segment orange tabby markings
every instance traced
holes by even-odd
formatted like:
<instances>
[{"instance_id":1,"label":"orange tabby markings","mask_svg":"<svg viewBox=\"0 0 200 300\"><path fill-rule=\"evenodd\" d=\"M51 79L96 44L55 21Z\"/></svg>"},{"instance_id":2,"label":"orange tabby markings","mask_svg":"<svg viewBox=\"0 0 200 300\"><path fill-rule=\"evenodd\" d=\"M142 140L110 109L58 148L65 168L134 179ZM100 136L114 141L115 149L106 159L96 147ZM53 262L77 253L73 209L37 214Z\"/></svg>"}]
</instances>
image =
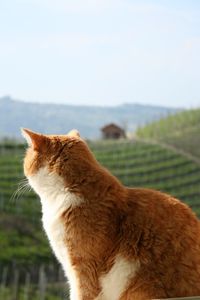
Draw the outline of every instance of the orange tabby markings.
<instances>
[{"instance_id":1,"label":"orange tabby markings","mask_svg":"<svg viewBox=\"0 0 200 300\"><path fill-rule=\"evenodd\" d=\"M26 129L22 132L29 144L24 163L24 171L31 185L41 198L43 217L43 225L55 254L62 265L69 280L71 291L71 300L140 300L156 298L184 297L200 295L200 223L189 207L170 196L153 190L138 188L132 189L124 187L120 182L98 163L86 144L80 137L79 133L74 130L67 135L41 135Z\"/></svg>"}]
</instances>

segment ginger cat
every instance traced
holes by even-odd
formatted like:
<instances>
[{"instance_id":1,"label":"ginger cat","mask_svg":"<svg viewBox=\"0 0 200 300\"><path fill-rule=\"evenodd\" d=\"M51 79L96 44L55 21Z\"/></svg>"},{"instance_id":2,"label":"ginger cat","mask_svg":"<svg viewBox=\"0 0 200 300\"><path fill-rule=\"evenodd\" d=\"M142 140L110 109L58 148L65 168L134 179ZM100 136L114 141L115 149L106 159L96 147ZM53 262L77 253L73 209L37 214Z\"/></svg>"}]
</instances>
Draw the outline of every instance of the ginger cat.
<instances>
[{"instance_id":1,"label":"ginger cat","mask_svg":"<svg viewBox=\"0 0 200 300\"><path fill-rule=\"evenodd\" d=\"M139 188L126 188L120 182L98 163L86 144L80 137L78 132L74 130L67 135L43 135L23 128L23 134L29 145L24 162L24 172L31 186L40 197L42 205L43 219L43 225L55 255L62 265L70 284L70 300L135 300L191 296L200 295L200 223L189 207L168 195L154 190Z\"/></svg>"}]
</instances>

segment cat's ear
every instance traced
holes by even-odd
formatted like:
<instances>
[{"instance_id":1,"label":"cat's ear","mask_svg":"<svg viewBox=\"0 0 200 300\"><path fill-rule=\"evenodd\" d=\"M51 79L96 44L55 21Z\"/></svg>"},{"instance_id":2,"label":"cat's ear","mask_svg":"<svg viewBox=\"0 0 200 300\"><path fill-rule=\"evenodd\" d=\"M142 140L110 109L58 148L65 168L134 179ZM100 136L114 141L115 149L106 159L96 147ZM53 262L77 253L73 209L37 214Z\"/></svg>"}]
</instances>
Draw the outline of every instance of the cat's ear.
<instances>
[{"instance_id":1,"label":"cat's ear","mask_svg":"<svg viewBox=\"0 0 200 300\"><path fill-rule=\"evenodd\" d=\"M33 148L34 150L38 150L42 149L44 144L45 144L47 139L44 135L37 133L25 128L21 128L22 135L26 140L29 146Z\"/></svg>"},{"instance_id":2,"label":"cat's ear","mask_svg":"<svg viewBox=\"0 0 200 300\"><path fill-rule=\"evenodd\" d=\"M67 135L68 136L76 137L80 137L80 132L79 134L78 130L74 129L70 131Z\"/></svg>"}]
</instances>

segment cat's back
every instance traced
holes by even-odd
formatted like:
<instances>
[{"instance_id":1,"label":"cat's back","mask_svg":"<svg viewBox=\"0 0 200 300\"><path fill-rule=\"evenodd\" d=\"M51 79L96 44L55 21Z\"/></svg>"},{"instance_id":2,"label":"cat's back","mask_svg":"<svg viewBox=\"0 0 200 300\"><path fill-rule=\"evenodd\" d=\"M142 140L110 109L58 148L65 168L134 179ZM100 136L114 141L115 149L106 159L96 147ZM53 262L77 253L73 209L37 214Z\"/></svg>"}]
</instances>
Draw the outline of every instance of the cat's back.
<instances>
[{"instance_id":1,"label":"cat's back","mask_svg":"<svg viewBox=\"0 0 200 300\"><path fill-rule=\"evenodd\" d=\"M200 231L200 222L199 220L188 205L170 195L156 190L143 188L127 188L127 197L126 201L127 205L127 210L128 214L133 214L135 218L143 223L147 221L154 223L158 223L161 225L171 227L176 224L177 226L179 223L182 228L187 225L195 226Z\"/></svg>"},{"instance_id":2,"label":"cat's back","mask_svg":"<svg viewBox=\"0 0 200 300\"><path fill-rule=\"evenodd\" d=\"M179 200L167 194L154 190L150 189L136 188L127 188L126 213L127 217L126 224L129 224L129 226L135 226L138 228L143 229L155 234L161 238L165 239L169 238L169 240L175 239L176 240L183 236L184 236L185 240L190 239L191 244L193 239L195 239L195 243L200 243L200 221L188 206Z\"/></svg>"}]
</instances>

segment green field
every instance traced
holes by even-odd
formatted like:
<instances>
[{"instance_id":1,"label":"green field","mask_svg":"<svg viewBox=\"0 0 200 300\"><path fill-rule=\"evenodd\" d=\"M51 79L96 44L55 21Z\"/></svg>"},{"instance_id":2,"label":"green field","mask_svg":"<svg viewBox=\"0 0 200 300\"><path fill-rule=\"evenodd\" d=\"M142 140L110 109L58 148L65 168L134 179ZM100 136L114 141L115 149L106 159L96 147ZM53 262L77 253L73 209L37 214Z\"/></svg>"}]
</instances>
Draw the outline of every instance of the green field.
<instances>
[{"instance_id":1,"label":"green field","mask_svg":"<svg viewBox=\"0 0 200 300\"><path fill-rule=\"evenodd\" d=\"M200 109L192 109L194 110L189 110L177 113L177 114L169 116L158 121L149 124L137 130L137 136L144 139L149 140L153 140L161 142L175 147L180 150L190 154L199 159L200 159Z\"/></svg>"},{"instance_id":2,"label":"green field","mask_svg":"<svg viewBox=\"0 0 200 300\"><path fill-rule=\"evenodd\" d=\"M122 141L116 142L110 141L102 142L91 142L90 146L98 160L123 182L126 186L154 188L169 193L187 203L197 214L200 218L200 165L194 161L176 151L155 143L149 143L138 141ZM24 179L22 167L25 145L0 145L0 243L3 251L0 251L0 267L6 265L12 264L21 268L31 269L33 265L38 266L43 265L56 264L44 233L42 229L41 218L41 209L39 200L33 192L29 191L21 192L15 195L19 182Z\"/></svg>"}]
</instances>

